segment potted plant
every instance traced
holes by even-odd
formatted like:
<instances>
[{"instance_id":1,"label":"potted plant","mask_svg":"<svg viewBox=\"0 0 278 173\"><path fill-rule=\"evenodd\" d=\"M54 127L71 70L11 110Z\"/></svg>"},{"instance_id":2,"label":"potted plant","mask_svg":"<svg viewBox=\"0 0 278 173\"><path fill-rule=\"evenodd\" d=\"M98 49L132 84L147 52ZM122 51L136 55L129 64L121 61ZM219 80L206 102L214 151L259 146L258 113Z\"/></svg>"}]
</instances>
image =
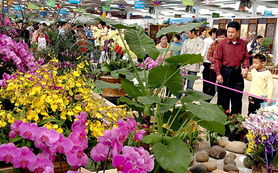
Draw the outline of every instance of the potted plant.
<instances>
[{"instance_id":1,"label":"potted plant","mask_svg":"<svg viewBox=\"0 0 278 173\"><path fill-rule=\"evenodd\" d=\"M278 161L278 135L277 126L278 128L277 106L269 106L259 111L255 114L252 114L245 118L245 120L242 125L242 126L248 130L248 134L246 135L248 142L248 147L246 151L246 155L253 161L253 169L252 169L254 173L262 172L268 173L277 171Z\"/></svg>"},{"instance_id":2,"label":"potted plant","mask_svg":"<svg viewBox=\"0 0 278 173\"><path fill-rule=\"evenodd\" d=\"M241 127L242 123L244 120L243 116L240 114L231 114L226 112L227 116L227 120L225 124L226 128L226 135L230 141L235 141L233 140L240 141L244 141L245 136L247 133L245 129Z\"/></svg>"},{"instance_id":3,"label":"potted plant","mask_svg":"<svg viewBox=\"0 0 278 173\"><path fill-rule=\"evenodd\" d=\"M273 39L268 37L267 37L263 39L262 45L264 49L264 52L263 50L265 57L266 55L266 65L268 66L272 66L274 65L273 60L273 54L272 56L271 52L273 41Z\"/></svg>"},{"instance_id":4,"label":"potted plant","mask_svg":"<svg viewBox=\"0 0 278 173\"><path fill-rule=\"evenodd\" d=\"M180 74L180 68L187 64L198 63L202 61L201 55L185 55L173 56L167 59L165 63L158 65L150 70L145 68L139 69L129 56L132 67L129 73L133 77L121 79L121 86L128 95L128 97L122 97L118 99L118 103L124 103L134 110L138 111L137 121L147 127L147 134L142 141L144 144L148 144L148 149L154 154L155 160L155 171L186 172L191 159L191 152L187 143L188 136L189 134L187 130L193 124L197 124L210 130L223 134L225 133L225 129L224 125L226 117L224 113L219 109L217 105L210 104L204 101L212 97L199 92L191 90L184 92L187 96L181 99L172 98L168 95L164 96L160 95L161 91L166 87L172 94L177 95L183 92L182 90L183 78L199 79L191 76L184 76ZM125 36L121 38L123 42L126 40L124 47L129 47L131 51L135 53L138 59L141 59L144 63L147 56L155 60L158 56L159 52L156 48L153 40L146 35L143 28L132 26L127 26L109 21L105 21L118 30L125 29ZM179 33L201 25L202 24L190 24L183 26L178 26L172 25L159 31L157 37L170 33L170 34ZM176 105L177 101L181 101L181 106ZM127 54L131 53L127 50Z\"/></svg>"}]
</instances>

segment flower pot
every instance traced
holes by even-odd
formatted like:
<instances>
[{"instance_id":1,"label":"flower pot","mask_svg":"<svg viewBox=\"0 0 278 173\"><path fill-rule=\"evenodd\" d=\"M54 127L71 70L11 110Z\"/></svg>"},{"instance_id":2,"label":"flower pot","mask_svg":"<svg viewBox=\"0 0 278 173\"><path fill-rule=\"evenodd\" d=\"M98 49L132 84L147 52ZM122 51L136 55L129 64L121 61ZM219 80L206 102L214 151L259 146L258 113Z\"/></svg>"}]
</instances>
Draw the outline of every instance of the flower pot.
<instances>
[{"instance_id":1,"label":"flower pot","mask_svg":"<svg viewBox=\"0 0 278 173\"><path fill-rule=\"evenodd\" d=\"M105 97L110 97L114 98L116 97L127 96L127 95L123 89L117 90L119 89L109 88L103 88L102 91L102 96ZM115 84L119 84L121 83L121 79L120 78L116 79L112 78L114 77L108 76L101 76L100 79L101 80L106 82Z\"/></svg>"},{"instance_id":2,"label":"flower pot","mask_svg":"<svg viewBox=\"0 0 278 173\"><path fill-rule=\"evenodd\" d=\"M69 170L71 170L70 167L66 161L61 161L63 162L54 162L54 172L57 173L65 173ZM2 171L8 173L15 173L15 169L11 166L7 167L2 167L0 164L1 168L0 166L0 172ZM26 169L21 169L20 167L20 173L31 173L30 171Z\"/></svg>"},{"instance_id":3,"label":"flower pot","mask_svg":"<svg viewBox=\"0 0 278 173\"><path fill-rule=\"evenodd\" d=\"M272 173L278 172L278 168L274 167L272 167L272 171L268 170L270 171L267 172L266 165L262 163L254 163L252 169L252 173Z\"/></svg>"},{"instance_id":4,"label":"flower pot","mask_svg":"<svg viewBox=\"0 0 278 173\"><path fill-rule=\"evenodd\" d=\"M92 172L84 168L80 168L79 172L84 173L95 173L97 172ZM115 169L111 169L110 170L106 170L105 169L105 173L117 173L119 172ZM100 171L99 172L99 173L103 173L104 171L102 170Z\"/></svg>"}]
</instances>

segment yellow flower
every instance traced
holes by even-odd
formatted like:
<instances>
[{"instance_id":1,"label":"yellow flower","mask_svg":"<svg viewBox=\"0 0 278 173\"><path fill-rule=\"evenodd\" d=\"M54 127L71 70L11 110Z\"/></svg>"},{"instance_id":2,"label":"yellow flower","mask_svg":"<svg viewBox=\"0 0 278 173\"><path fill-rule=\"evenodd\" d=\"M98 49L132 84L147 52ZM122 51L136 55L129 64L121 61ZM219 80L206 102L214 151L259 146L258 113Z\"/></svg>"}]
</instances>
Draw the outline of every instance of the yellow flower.
<instances>
[{"instance_id":1,"label":"yellow flower","mask_svg":"<svg viewBox=\"0 0 278 173\"><path fill-rule=\"evenodd\" d=\"M77 77L80 76L80 72L76 71L75 72L74 70L73 75Z\"/></svg>"},{"instance_id":2,"label":"yellow flower","mask_svg":"<svg viewBox=\"0 0 278 173\"><path fill-rule=\"evenodd\" d=\"M4 127L8 124L4 121L2 119L0 122L0 128L3 127Z\"/></svg>"}]
</instances>

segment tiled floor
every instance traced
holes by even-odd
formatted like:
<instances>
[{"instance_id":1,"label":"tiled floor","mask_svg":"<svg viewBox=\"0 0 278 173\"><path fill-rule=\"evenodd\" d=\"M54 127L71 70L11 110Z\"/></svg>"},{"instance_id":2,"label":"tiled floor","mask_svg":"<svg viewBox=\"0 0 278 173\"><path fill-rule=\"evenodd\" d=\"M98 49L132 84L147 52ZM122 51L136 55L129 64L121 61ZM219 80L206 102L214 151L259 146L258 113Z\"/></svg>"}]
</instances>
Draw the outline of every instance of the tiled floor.
<instances>
[{"instance_id":1,"label":"tiled floor","mask_svg":"<svg viewBox=\"0 0 278 173\"><path fill-rule=\"evenodd\" d=\"M243 116L247 115L248 109L248 96L244 95L243 99L242 114ZM273 99L276 100L278 99L278 79L274 79L274 86ZM202 91L202 87L203 83L201 80L196 80L194 86L194 90L201 91ZM250 83L250 82L245 80L245 87L244 91L247 92L249 91ZM216 94L211 102L212 103L216 103L217 97L217 96ZM201 74L199 74L197 75L201 77Z\"/></svg>"}]
</instances>

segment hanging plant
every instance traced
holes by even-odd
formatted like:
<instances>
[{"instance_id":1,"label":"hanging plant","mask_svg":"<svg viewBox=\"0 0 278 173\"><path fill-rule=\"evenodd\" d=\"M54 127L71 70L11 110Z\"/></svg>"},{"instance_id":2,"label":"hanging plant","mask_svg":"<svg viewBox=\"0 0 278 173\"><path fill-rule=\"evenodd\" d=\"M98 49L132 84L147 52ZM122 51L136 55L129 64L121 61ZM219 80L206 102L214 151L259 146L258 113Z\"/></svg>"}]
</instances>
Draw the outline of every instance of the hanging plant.
<instances>
[{"instance_id":1,"label":"hanging plant","mask_svg":"<svg viewBox=\"0 0 278 173\"><path fill-rule=\"evenodd\" d=\"M247 8L251 8L253 3L251 0L240 0L239 10L240 9L242 9L243 12L244 10L245 12L246 6ZM244 6L245 8L245 9L243 8Z\"/></svg>"}]
</instances>

